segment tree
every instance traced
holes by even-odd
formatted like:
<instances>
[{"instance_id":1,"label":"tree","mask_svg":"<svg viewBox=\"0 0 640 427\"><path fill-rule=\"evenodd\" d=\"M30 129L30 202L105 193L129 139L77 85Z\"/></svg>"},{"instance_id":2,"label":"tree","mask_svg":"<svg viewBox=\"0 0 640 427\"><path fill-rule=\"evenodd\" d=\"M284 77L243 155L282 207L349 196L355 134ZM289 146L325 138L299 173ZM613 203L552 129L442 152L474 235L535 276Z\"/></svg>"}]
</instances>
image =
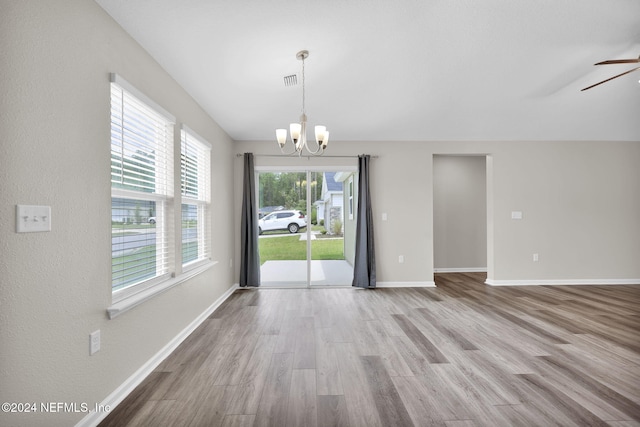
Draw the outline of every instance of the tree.
<instances>
[{"instance_id":1,"label":"tree","mask_svg":"<svg viewBox=\"0 0 640 427\"><path fill-rule=\"evenodd\" d=\"M283 206L287 209L296 209L306 212L307 184L307 176L306 172L288 172L274 173L270 172L268 173L260 173L258 181L259 203L259 207L276 206ZM320 194L322 187L322 172L310 172L311 201L314 202L320 198Z\"/></svg>"}]
</instances>

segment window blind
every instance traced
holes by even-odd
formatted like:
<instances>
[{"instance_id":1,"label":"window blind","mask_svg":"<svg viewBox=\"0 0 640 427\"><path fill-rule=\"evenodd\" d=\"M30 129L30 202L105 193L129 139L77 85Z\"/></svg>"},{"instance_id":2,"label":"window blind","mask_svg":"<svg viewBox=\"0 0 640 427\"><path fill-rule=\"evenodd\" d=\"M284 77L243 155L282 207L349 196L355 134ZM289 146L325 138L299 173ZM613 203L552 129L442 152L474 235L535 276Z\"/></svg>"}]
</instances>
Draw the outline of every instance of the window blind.
<instances>
[{"instance_id":1,"label":"window blind","mask_svg":"<svg viewBox=\"0 0 640 427\"><path fill-rule=\"evenodd\" d=\"M210 180L210 145L188 128L184 126L181 132L181 185L182 207L182 262L185 265L210 258L210 221L209 217L211 197Z\"/></svg>"},{"instance_id":2,"label":"window blind","mask_svg":"<svg viewBox=\"0 0 640 427\"><path fill-rule=\"evenodd\" d=\"M172 217L170 200L173 190L173 117L169 116L134 90L120 78L112 79L111 90L111 171L112 215L112 291L119 291L143 284L151 284L169 277L172 264L172 254L170 250Z\"/></svg>"}]
</instances>

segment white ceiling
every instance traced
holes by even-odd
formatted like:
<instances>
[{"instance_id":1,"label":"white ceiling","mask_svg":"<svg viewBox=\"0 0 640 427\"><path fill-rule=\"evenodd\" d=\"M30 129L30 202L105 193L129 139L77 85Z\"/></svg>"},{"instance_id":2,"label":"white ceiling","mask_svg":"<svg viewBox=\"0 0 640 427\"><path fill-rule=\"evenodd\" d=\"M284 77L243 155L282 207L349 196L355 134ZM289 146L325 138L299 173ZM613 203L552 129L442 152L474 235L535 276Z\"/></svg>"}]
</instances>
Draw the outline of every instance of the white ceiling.
<instances>
[{"instance_id":1,"label":"white ceiling","mask_svg":"<svg viewBox=\"0 0 640 427\"><path fill-rule=\"evenodd\" d=\"M275 140L275 129L298 119L301 108L301 86L284 87L283 76L302 71L295 54L304 48L311 52L306 64L306 108L310 125L323 124L331 131L331 141L481 140L640 140L640 70L582 93L580 89L640 64L593 66L595 62L608 59L637 58L640 54L640 0L95 0L152 55L235 140Z\"/></svg>"}]
</instances>

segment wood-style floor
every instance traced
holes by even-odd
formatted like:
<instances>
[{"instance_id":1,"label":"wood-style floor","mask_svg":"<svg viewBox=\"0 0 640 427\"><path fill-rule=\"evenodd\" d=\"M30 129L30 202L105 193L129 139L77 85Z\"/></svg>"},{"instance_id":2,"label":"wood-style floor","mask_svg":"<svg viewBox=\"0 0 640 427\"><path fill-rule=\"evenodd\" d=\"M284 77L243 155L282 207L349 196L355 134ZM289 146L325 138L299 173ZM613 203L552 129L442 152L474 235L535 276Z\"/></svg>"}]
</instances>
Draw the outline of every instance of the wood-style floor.
<instances>
[{"instance_id":1,"label":"wood-style floor","mask_svg":"<svg viewBox=\"0 0 640 427\"><path fill-rule=\"evenodd\" d=\"M102 422L101 426L396 426L640 426L640 286L559 286L491 287L483 284L484 274L437 274L435 288L375 289L288 289L238 290Z\"/></svg>"}]
</instances>

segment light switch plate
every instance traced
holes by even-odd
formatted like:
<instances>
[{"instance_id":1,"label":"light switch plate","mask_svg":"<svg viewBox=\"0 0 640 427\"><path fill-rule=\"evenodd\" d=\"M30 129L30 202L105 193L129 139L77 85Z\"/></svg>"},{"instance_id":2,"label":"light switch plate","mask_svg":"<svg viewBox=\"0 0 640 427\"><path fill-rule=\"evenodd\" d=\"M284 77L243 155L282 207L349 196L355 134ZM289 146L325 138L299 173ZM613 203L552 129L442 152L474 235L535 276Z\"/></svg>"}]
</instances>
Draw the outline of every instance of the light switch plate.
<instances>
[{"instance_id":1,"label":"light switch plate","mask_svg":"<svg viewBox=\"0 0 640 427\"><path fill-rule=\"evenodd\" d=\"M517 220L521 220L523 217L522 211L512 211L511 214L511 219Z\"/></svg>"},{"instance_id":2,"label":"light switch plate","mask_svg":"<svg viewBox=\"0 0 640 427\"><path fill-rule=\"evenodd\" d=\"M46 232L51 231L51 206L20 205L16 205L16 232L20 233L37 232Z\"/></svg>"}]
</instances>

